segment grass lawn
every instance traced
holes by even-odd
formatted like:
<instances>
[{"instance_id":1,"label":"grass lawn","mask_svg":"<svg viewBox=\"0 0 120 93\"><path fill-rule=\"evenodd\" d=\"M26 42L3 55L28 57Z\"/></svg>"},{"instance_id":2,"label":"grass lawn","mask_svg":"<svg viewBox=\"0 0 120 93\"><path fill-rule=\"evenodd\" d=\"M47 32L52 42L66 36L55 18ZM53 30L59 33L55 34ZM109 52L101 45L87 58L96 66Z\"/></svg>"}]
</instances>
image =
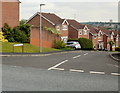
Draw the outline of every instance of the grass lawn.
<instances>
[{"instance_id":1,"label":"grass lawn","mask_svg":"<svg viewBox=\"0 0 120 93\"><path fill-rule=\"evenodd\" d=\"M0 52L4 52L5 53L6 52L10 52L8 53L13 52L13 44L21 44L19 43L12 43L8 42L4 42L0 44L0 47L2 44L2 49L0 49ZM39 51L39 47L31 45L32 44L25 43L24 46L24 53L38 53ZM62 51L60 49L48 48L43 48L43 52L47 52L56 51ZM22 47L20 46L16 46L18 47L14 47L14 52L19 53L17 52L22 52Z\"/></svg>"}]
</instances>

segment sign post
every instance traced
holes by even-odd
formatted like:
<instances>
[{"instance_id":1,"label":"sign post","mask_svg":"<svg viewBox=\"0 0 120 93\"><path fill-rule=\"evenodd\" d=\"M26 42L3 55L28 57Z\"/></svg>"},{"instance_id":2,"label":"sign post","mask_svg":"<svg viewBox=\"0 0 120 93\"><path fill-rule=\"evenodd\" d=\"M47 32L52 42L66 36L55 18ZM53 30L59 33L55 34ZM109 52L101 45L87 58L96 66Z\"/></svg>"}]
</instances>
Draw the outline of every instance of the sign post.
<instances>
[{"instance_id":1,"label":"sign post","mask_svg":"<svg viewBox=\"0 0 120 93\"><path fill-rule=\"evenodd\" d=\"M24 51L24 44L14 44L13 47L13 54L14 52L14 47L18 46L22 46L22 54Z\"/></svg>"}]
</instances>

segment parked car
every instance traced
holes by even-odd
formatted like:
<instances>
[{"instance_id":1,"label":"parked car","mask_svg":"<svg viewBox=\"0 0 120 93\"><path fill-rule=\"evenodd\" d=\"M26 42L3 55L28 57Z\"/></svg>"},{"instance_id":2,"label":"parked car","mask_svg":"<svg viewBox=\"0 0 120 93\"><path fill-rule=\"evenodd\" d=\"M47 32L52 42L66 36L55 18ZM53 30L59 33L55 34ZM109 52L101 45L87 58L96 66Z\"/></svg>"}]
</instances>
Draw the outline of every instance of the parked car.
<instances>
[{"instance_id":1,"label":"parked car","mask_svg":"<svg viewBox=\"0 0 120 93\"><path fill-rule=\"evenodd\" d=\"M67 48L68 47L71 47L75 49L76 50L77 49L81 49L81 47L79 43L79 42L74 41L70 41L66 43Z\"/></svg>"}]
</instances>

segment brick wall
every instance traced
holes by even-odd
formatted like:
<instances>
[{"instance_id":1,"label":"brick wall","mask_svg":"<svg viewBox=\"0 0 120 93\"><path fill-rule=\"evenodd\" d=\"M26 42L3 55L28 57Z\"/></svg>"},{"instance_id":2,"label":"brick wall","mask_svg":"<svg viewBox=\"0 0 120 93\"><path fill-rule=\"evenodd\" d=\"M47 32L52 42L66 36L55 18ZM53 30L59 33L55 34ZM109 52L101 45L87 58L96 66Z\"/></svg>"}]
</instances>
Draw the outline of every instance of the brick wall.
<instances>
[{"instance_id":1,"label":"brick wall","mask_svg":"<svg viewBox=\"0 0 120 93\"><path fill-rule=\"evenodd\" d=\"M53 41L56 40L60 40L60 36L58 36L47 31L45 31L44 27L48 27L55 28L55 26L54 26L49 22L43 18L42 19L42 29L43 27L42 32L42 46L48 48L52 48L53 46ZM31 24L31 28L30 39L30 44L37 46L40 46L40 40L39 33L40 35L39 31L40 32L39 28L40 24L40 16L38 15L34 17L32 17L34 18L27 23L30 24Z\"/></svg>"},{"instance_id":2,"label":"brick wall","mask_svg":"<svg viewBox=\"0 0 120 93\"><path fill-rule=\"evenodd\" d=\"M0 0L0 31L2 27L2 1Z\"/></svg>"},{"instance_id":3,"label":"brick wall","mask_svg":"<svg viewBox=\"0 0 120 93\"><path fill-rule=\"evenodd\" d=\"M47 31L43 30L42 33L42 46L46 48L52 48L53 46L54 39L55 40L60 40L60 36L53 34ZM30 40L30 44L37 46L40 46L40 36L39 38L40 33L38 32L40 32L39 27L31 27L31 31Z\"/></svg>"},{"instance_id":4,"label":"brick wall","mask_svg":"<svg viewBox=\"0 0 120 93\"><path fill-rule=\"evenodd\" d=\"M19 25L19 2L2 2L2 25L3 27L6 22L11 28L12 26L12 28Z\"/></svg>"},{"instance_id":5,"label":"brick wall","mask_svg":"<svg viewBox=\"0 0 120 93\"><path fill-rule=\"evenodd\" d=\"M68 26L68 38L70 38L77 39L78 37L78 31L73 28L74 27Z\"/></svg>"},{"instance_id":6,"label":"brick wall","mask_svg":"<svg viewBox=\"0 0 120 93\"><path fill-rule=\"evenodd\" d=\"M108 36L104 35L103 36L104 48L107 49L108 48L107 45L108 44L107 40Z\"/></svg>"}]
</instances>

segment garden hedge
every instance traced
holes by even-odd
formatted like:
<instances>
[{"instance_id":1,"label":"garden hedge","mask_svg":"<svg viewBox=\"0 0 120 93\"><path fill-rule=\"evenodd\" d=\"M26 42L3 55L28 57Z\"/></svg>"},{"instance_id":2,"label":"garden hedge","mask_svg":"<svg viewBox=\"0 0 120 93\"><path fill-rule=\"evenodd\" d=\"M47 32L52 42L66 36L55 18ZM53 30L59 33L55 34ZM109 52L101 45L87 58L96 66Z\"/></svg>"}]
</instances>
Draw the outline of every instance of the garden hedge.
<instances>
[{"instance_id":1,"label":"garden hedge","mask_svg":"<svg viewBox=\"0 0 120 93\"><path fill-rule=\"evenodd\" d=\"M79 38L78 41L80 43L82 51L83 50L92 50L93 48L93 44L92 40L84 38Z\"/></svg>"}]
</instances>

